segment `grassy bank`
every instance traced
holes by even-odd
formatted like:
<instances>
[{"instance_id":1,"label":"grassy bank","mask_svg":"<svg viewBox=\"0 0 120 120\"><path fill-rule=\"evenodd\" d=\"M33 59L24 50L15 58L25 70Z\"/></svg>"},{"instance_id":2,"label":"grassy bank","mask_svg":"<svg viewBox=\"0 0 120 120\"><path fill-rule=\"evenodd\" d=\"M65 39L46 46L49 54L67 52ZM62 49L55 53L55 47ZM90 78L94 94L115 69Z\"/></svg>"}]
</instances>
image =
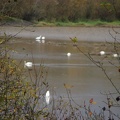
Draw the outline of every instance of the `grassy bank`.
<instances>
[{"instance_id":1,"label":"grassy bank","mask_svg":"<svg viewBox=\"0 0 120 120\"><path fill-rule=\"evenodd\" d=\"M49 22L41 21L36 23L35 26L39 26L37 27L44 26L68 26L73 27L76 26L74 27L82 26L91 27L98 26L102 26L106 27L113 26L120 27L120 21L114 21L110 22L97 20L86 20L88 21L84 20L86 21L71 22Z\"/></svg>"},{"instance_id":2,"label":"grassy bank","mask_svg":"<svg viewBox=\"0 0 120 120\"><path fill-rule=\"evenodd\" d=\"M113 26L116 27L120 27L120 21L114 21L110 22L98 20L83 20L76 22L69 22L71 21L64 22L54 21L56 22L41 21L37 22L39 21L34 21L30 22L19 19L6 16L2 17L4 16L0 16L0 24L3 24L4 22L4 25L13 25L17 26L26 25L32 25L37 27L50 26L58 26L63 27L61 26L66 27L66 26L69 27L76 27L80 26L89 27L100 26L109 27Z\"/></svg>"}]
</instances>

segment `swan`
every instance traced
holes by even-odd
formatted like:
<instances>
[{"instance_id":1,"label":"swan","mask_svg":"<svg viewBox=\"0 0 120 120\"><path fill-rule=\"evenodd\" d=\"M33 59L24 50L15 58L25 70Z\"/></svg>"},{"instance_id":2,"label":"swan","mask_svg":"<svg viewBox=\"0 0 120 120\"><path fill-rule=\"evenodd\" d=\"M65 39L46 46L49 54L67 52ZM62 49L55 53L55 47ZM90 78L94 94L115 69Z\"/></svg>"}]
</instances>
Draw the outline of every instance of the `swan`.
<instances>
[{"instance_id":1,"label":"swan","mask_svg":"<svg viewBox=\"0 0 120 120\"><path fill-rule=\"evenodd\" d=\"M43 36L38 36L37 38L36 36L36 41L40 43L45 43L45 37Z\"/></svg>"},{"instance_id":2,"label":"swan","mask_svg":"<svg viewBox=\"0 0 120 120\"><path fill-rule=\"evenodd\" d=\"M118 54L113 54L113 57L118 57Z\"/></svg>"},{"instance_id":3,"label":"swan","mask_svg":"<svg viewBox=\"0 0 120 120\"><path fill-rule=\"evenodd\" d=\"M45 43L45 37L43 35L42 39L42 43Z\"/></svg>"},{"instance_id":4,"label":"swan","mask_svg":"<svg viewBox=\"0 0 120 120\"><path fill-rule=\"evenodd\" d=\"M47 91L45 97L46 103L49 104L50 100L50 91Z\"/></svg>"},{"instance_id":5,"label":"swan","mask_svg":"<svg viewBox=\"0 0 120 120\"><path fill-rule=\"evenodd\" d=\"M41 35L37 37L36 36L36 40L40 40L41 39Z\"/></svg>"},{"instance_id":6,"label":"swan","mask_svg":"<svg viewBox=\"0 0 120 120\"><path fill-rule=\"evenodd\" d=\"M24 68L28 67L26 68L32 68L33 63L32 62L28 62L24 61Z\"/></svg>"},{"instance_id":7,"label":"swan","mask_svg":"<svg viewBox=\"0 0 120 120\"><path fill-rule=\"evenodd\" d=\"M68 58L70 55L71 57L71 53L67 53Z\"/></svg>"},{"instance_id":8,"label":"swan","mask_svg":"<svg viewBox=\"0 0 120 120\"><path fill-rule=\"evenodd\" d=\"M41 38L45 40L45 37L44 36Z\"/></svg>"},{"instance_id":9,"label":"swan","mask_svg":"<svg viewBox=\"0 0 120 120\"><path fill-rule=\"evenodd\" d=\"M105 55L105 51L100 51L100 55Z\"/></svg>"}]
</instances>

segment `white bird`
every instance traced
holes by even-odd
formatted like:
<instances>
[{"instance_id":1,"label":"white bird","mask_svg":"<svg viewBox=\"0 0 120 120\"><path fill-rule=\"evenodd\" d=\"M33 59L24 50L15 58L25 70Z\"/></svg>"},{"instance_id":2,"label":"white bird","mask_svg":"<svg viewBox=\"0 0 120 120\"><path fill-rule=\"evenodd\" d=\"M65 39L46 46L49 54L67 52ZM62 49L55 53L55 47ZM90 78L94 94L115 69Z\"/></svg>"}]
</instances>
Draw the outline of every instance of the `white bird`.
<instances>
[{"instance_id":1,"label":"white bird","mask_svg":"<svg viewBox=\"0 0 120 120\"><path fill-rule=\"evenodd\" d=\"M41 35L37 37L36 36L36 40L40 40L41 39Z\"/></svg>"},{"instance_id":2,"label":"white bird","mask_svg":"<svg viewBox=\"0 0 120 120\"><path fill-rule=\"evenodd\" d=\"M71 57L71 53L67 53L68 58L70 55Z\"/></svg>"},{"instance_id":3,"label":"white bird","mask_svg":"<svg viewBox=\"0 0 120 120\"><path fill-rule=\"evenodd\" d=\"M45 40L45 37L44 36L41 38Z\"/></svg>"},{"instance_id":4,"label":"white bird","mask_svg":"<svg viewBox=\"0 0 120 120\"><path fill-rule=\"evenodd\" d=\"M46 103L49 104L50 100L50 91L47 91L45 97Z\"/></svg>"},{"instance_id":5,"label":"white bird","mask_svg":"<svg viewBox=\"0 0 120 120\"><path fill-rule=\"evenodd\" d=\"M24 61L24 68L32 68L33 64L32 62L28 62Z\"/></svg>"},{"instance_id":6,"label":"white bird","mask_svg":"<svg viewBox=\"0 0 120 120\"><path fill-rule=\"evenodd\" d=\"M105 55L105 51L100 51L100 55Z\"/></svg>"},{"instance_id":7,"label":"white bird","mask_svg":"<svg viewBox=\"0 0 120 120\"><path fill-rule=\"evenodd\" d=\"M118 54L113 54L113 57L118 57Z\"/></svg>"}]
</instances>

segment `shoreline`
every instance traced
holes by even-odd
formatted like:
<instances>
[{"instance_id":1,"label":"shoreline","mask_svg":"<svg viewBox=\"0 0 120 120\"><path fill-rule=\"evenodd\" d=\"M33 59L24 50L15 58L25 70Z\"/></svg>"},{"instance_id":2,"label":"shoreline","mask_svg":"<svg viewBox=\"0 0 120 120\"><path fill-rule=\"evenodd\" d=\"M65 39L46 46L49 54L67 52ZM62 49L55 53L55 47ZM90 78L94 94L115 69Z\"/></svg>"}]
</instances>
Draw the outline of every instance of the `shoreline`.
<instances>
[{"instance_id":1,"label":"shoreline","mask_svg":"<svg viewBox=\"0 0 120 120\"><path fill-rule=\"evenodd\" d=\"M0 26L0 36L4 36L4 33L8 34L6 35L14 36L19 38L20 37L28 39L35 39L36 37L41 35L46 37L46 40L70 40L70 38L77 37L78 39L78 41L101 42L106 42L104 41L113 42L114 40L110 34L110 33L114 36L116 35L115 31L117 31L119 33L120 33L120 28L114 28L114 32L112 27L55 27L46 27L48 26L42 27L26 26L19 27L9 26ZM118 34L117 35L119 38L120 36L120 34Z\"/></svg>"},{"instance_id":2,"label":"shoreline","mask_svg":"<svg viewBox=\"0 0 120 120\"><path fill-rule=\"evenodd\" d=\"M120 25L106 25L108 24L104 25L65 25L61 26L57 25L53 24L55 25L46 25L48 24L44 25L45 24L41 25L43 24L40 25L31 23L10 23L6 24L2 24L4 25L0 24L0 27L71 27L69 28L76 27L90 28L88 27L93 28L120 28Z\"/></svg>"}]
</instances>

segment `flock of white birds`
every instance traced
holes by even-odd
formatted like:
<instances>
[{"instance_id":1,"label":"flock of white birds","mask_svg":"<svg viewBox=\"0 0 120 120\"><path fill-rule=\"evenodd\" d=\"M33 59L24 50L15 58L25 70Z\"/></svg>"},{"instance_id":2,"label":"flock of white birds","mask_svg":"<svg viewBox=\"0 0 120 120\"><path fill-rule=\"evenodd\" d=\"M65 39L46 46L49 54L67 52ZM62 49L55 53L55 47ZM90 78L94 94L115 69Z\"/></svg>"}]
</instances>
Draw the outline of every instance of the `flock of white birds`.
<instances>
[{"instance_id":1,"label":"flock of white birds","mask_svg":"<svg viewBox=\"0 0 120 120\"><path fill-rule=\"evenodd\" d=\"M41 36L39 36L35 38L37 42L41 43L45 43L45 37L40 35ZM32 62L28 62L24 61L24 68L28 68L31 69L33 65L33 63ZM102 56L106 54L106 52L105 51L101 51L98 53ZM112 55L113 57L117 58L118 57L118 53L117 55L116 53ZM69 52L66 54L69 58L71 55L71 53Z\"/></svg>"},{"instance_id":2,"label":"flock of white birds","mask_svg":"<svg viewBox=\"0 0 120 120\"><path fill-rule=\"evenodd\" d=\"M41 36L36 37L36 41L40 43L45 43L45 37L40 35Z\"/></svg>"},{"instance_id":3,"label":"flock of white birds","mask_svg":"<svg viewBox=\"0 0 120 120\"><path fill-rule=\"evenodd\" d=\"M101 56L106 54L106 52L104 51L100 51L100 54ZM111 55L116 58L119 56L117 55L119 54L115 53Z\"/></svg>"},{"instance_id":4,"label":"flock of white birds","mask_svg":"<svg viewBox=\"0 0 120 120\"><path fill-rule=\"evenodd\" d=\"M45 43L45 37L40 35L41 36L39 36L35 38L37 42L41 43ZM28 62L24 61L24 68L32 69L33 63L32 62ZM50 100L50 91L47 91L45 97L45 98L47 105L49 104ZM101 51L98 53L102 56L106 54L106 52L105 51ZM117 55L116 53L112 55L113 57L117 58L118 57L118 53ZM71 55L71 53L69 52L66 54L69 58Z\"/></svg>"}]
</instances>

